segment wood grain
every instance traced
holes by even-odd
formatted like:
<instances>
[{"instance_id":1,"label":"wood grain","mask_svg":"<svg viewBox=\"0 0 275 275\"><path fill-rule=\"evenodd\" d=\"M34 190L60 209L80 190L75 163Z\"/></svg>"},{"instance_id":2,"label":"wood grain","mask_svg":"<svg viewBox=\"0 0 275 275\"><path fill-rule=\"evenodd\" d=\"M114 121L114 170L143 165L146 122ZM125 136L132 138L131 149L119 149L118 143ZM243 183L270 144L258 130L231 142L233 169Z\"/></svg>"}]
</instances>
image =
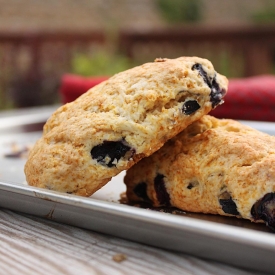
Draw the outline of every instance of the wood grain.
<instances>
[{"instance_id":1,"label":"wood grain","mask_svg":"<svg viewBox=\"0 0 275 275\"><path fill-rule=\"evenodd\" d=\"M58 223L48 220L3 209L0 209L0 274L52 274L72 274L91 275L96 274L101 275L142 274L146 275L153 274L209 275L213 274L226 275L257 275L261 273L245 271L237 268L214 262L202 260L185 254L171 252L164 250L147 246L94 232ZM116 261L116 258L120 259L122 255L122 261Z\"/></svg>"}]
</instances>

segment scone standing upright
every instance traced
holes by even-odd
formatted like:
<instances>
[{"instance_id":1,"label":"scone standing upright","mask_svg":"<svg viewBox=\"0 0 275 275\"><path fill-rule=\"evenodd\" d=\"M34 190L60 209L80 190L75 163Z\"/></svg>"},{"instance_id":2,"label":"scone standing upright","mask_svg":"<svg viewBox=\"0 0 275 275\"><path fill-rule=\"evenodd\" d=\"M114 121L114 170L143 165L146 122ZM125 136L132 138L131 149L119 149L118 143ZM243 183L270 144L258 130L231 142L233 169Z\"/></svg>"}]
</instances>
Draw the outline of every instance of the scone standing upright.
<instances>
[{"instance_id":1,"label":"scone standing upright","mask_svg":"<svg viewBox=\"0 0 275 275\"><path fill-rule=\"evenodd\" d=\"M89 196L103 186L114 176L123 170L127 169L144 157L150 155L157 150L168 140L180 132L190 124L204 115L223 102L222 98L226 94L228 82L226 78L216 73L211 63L207 60L195 57L182 57L177 59L158 59L154 62L145 64L115 75L108 80L91 89L75 101L59 108L49 119L44 127L42 138L37 142L29 155L25 168L26 179L30 185L85 196Z\"/></svg>"},{"instance_id":2,"label":"scone standing upright","mask_svg":"<svg viewBox=\"0 0 275 275\"><path fill-rule=\"evenodd\" d=\"M264 222L275 230L275 138L232 120L226 119L220 120L208 115L206 115L188 127L182 132L169 141L159 150L149 157L144 159L128 170L125 179L127 187L127 196L130 201L144 201L156 206L173 206L186 211L216 214L241 217L253 221Z\"/></svg>"}]
</instances>

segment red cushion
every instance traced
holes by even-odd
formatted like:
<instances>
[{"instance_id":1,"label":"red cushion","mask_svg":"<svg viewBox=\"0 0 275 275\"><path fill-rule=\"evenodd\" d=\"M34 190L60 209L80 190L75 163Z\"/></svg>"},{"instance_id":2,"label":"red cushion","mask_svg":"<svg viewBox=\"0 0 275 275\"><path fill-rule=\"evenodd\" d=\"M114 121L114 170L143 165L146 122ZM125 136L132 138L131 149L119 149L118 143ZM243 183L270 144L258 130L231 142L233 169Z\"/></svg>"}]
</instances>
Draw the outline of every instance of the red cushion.
<instances>
[{"instance_id":1,"label":"red cushion","mask_svg":"<svg viewBox=\"0 0 275 275\"><path fill-rule=\"evenodd\" d=\"M91 77L84 77L76 75L68 74L67 74L62 77L61 82L60 92L62 99L62 103L67 103L73 101L81 95L86 92L91 88L108 79L109 78L105 76Z\"/></svg>"},{"instance_id":2,"label":"red cushion","mask_svg":"<svg viewBox=\"0 0 275 275\"><path fill-rule=\"evenodd\" d=\"M228 118L245 120L268 121L275 121L275 76L271 75L264 75L262 76L258 76L246 78L238 79L229 79L229 85L228 92L224 99L225 103L218 107L209 114L219 118Z\"/></svg>"}]
</instances>

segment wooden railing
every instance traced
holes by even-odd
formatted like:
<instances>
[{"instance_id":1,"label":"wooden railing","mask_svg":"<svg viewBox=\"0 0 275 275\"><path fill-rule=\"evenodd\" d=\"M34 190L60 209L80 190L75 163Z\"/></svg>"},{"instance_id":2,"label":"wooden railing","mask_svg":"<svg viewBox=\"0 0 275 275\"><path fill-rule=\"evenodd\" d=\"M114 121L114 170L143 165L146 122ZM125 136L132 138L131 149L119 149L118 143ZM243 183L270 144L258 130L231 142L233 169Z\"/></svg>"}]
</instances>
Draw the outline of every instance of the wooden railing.
<instances>
[{"instance_id":1,"label":"wooden railing","mask_svg":"<svg viewBox=\"0 0 275 275\"><path fill-rule=\"evenodd\" d=\"M132 30L126 31L120 33L119 46L121 52L134 59L141 60L153 60L156 56L161 57L194 56L204 57L210 59L214 64L216 69L232 77L237 76L241 77L250 76L261 74L271 73L275 62L275 25L271 26L267 26L257 27L253 26L239 27L219 27L215 28L203 27L193 27L181 29L150 30L138 31L132 32Z\"/></svg>"},{"instance_id":2,"label":"wooden railing","mask_svg":"<svg viewBox=\"0 0 275 275\"><path fill-rule=\"evenodd\" d=\"M165 57L172 58L185 55L194 55L210 59L218 71L230 77L243 77L271 73L275 63L275 26L255 27L228 28L220 27L216 28L196 27L180 29L166 29L137 31L133 30L119 32L116 48L120 52L137 61L139 64L153 60L157 57ZM6 106L11 98L16 107L49 104L56 95L57 87L60 81L60 75L70 71L72 59L75 53L90 53L106 44L106 40L104 32L94 32L72 33L57 32L53 33L38 32L30 33L0 33L0 109Z\"/></svg>"},{"instance_id":3,"label":"wooden railing","mask_svg":"<svg viewBox=\"0 0 275 275\"><path fill-rule=\"evenodd\" d=\"M94 32L74 33L57 32L53 33L38 32L18 33L0 33L0 94L2 92L0 105L3 109L11 98L16 107L36 105L41 105L49 103L53 100L53 93L57 94L56 91L60 80L60 76L64 73L70 71L72 56L78 52L87 53L92 51L97 47L105 43L105 37L103 32Z\"/></svg>"}]
</instances>

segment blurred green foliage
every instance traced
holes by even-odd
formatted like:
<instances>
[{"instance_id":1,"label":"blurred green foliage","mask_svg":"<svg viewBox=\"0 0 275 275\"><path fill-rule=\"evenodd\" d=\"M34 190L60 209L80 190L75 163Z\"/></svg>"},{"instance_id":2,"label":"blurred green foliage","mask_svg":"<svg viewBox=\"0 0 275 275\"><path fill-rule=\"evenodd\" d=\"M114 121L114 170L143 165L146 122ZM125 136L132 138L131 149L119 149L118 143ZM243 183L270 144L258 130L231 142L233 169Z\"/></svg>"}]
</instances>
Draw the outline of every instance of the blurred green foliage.
<instances>
[{"instance_id":1,"label":"blurred green foliage","mask_svg":"<svg viewBox=\"0 0 275 275\"><path fill-rule=\"evenodd\" d=\"M275 21L275 8L270 8L272 9L267 9L262 11L258 11L258 12L253 14L252 17L252 21L255 23L266 24L270 23L274 23Z\"/></svg>"},{"instance_id":2,"label":"blurred green foliage","mask_svg":"<svg viewBox=\"0 0 275 275\"><path fill-rule=\"evenodd\" d=\"M122 71L126 70L134 66L133 62L128 58L122 55L108 53L104 51L96 51L92 55L80 54L76 54L72 61L72 73L84 76L110 76Z\"/></svg>"},{"instance_id":3,"label":"blurred green foliage","mask_svg":"<svg viewBox=\"0 0 275 275\"><path fill-rule=\"evenodd\" d=\"M8 98L7 99L7 95L4 93L2 88L0 86L0 110L12 109L14 106L13 102Z\"/></svg>"},{"instance_id":4,"label":"blurred green foliage","mask_svg":"<svg viewBox=\"0 0 275 275\"><path fill-rule=\"evenodd\" d=\"M163 16L168 22L173 23L181 23L196 22L200 20L202 16L201 9L201 1L199 0L157 0L157 3Z\"/></svg>"}]
</instances>

